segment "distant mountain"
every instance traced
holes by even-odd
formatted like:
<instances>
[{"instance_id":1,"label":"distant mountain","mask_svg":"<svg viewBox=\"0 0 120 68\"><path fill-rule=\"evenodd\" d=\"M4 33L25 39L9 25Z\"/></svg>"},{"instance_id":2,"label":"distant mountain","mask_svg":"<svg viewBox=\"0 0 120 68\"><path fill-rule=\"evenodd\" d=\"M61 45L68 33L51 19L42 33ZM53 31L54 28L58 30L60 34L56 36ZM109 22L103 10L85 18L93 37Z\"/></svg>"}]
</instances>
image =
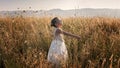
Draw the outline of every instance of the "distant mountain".
<instances>
[{"instance_id":1,"label":"distant mountain","mask_svg":"<svg viewBox=\"0 0 120 68\"><path fill-rule=\"evenodd\" d=\"M16 11L0 11L0 16L4 16L2 17L9 16L13 17L16 16L21 16L19 15L26 16L34 16L38 17L49 16L54 16L69 17L75 17L76 16L81 17L79 16L86 17L92 17L96 16L103 17L115 17L120 18L120 9L97 9L86 8L82 9L78 9L64 10L59 9L45 10L40 10L36 11L30 10Z\"/></svg>"}]
</instances>

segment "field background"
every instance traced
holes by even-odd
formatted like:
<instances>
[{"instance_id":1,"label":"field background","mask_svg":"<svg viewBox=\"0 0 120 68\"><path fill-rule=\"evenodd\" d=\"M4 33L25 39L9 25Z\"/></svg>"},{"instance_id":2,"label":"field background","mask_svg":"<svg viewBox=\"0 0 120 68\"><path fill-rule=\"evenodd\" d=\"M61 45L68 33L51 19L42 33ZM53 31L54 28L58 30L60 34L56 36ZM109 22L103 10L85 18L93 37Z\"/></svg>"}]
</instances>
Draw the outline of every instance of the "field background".
<instances>
[{"instance_id":1,"label":"field background","mask_svg":"<svg viewBox=\"0 0 120 68\"><path fill-rule=\"evenodd\" d=\"M65 40L66 46L68 50L69 55L69 59L67 64L64 64L60 67L65 68L120 68L120 23L120 19L116 18L111 18L95 17L91 18L79 17L72 17L68 18L62 18L63 22L63 30L67 31L74 34L78 35L82 38L79 40L66 36L65 35ZM47 55L52 39L52 29L50 25L50 20L51 22L52 17L45 17L41 18L33 17L27 17L25 18L21 16L20 16L12 18L13 17L6 17L4 18L0 17L0 68L52 68L53 64L47 62Z\"/></svg>"}]
</instances>

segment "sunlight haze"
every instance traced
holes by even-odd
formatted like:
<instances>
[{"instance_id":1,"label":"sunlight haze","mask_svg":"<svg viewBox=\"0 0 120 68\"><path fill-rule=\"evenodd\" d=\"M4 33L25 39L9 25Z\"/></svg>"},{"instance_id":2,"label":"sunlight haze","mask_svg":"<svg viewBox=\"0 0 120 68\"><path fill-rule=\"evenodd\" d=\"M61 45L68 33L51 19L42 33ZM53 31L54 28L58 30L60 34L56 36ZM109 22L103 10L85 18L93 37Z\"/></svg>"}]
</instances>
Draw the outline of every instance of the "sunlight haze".
<instances>
[{"instance_id":1,"label":"sunlight haze","mask_svg":"<svg viewBox=\"0 0 120 68\"><path fill-rule=\"evenodd\" d=\"M106 8L119 9L120 7L120 0L0 0L0 11L7 10L42 10L57 9L65 9L63 10L73 9L88 8Z\"/></svg>"}]
</instances>

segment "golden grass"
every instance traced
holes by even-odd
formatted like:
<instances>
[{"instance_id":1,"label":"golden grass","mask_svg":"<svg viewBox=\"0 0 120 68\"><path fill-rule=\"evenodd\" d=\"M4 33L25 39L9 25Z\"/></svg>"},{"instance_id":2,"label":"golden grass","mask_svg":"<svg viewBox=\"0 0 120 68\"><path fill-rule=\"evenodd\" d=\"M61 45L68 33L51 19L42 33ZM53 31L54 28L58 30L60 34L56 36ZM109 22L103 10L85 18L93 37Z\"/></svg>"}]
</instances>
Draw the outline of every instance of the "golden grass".
<instances>
[{"instance_id":1,"label":"golden grass","mask_svg":"<svg viewBox=\"0 0 120 68\"><path fill-rule=\"evenodd\" d=\"M119 68L120 66L120 23L120 19L112 18L105 18L99 17L89 18L85 18L77 17L79 18L74 18L70 17L72 18L62 18L63 20L63 30L76 34L80 36L81 36L81 40L77 40L77 39L65 36L65 41L68 51L69 55L69 59L67 63L68 64L64 64L60 67L65 68ZM38 18L30 17L31 18L16 17L14 18L8 17L4 18L0 18L0 67L13 68L53 68L53 64L47 62L47 55L52 39L52 27L51 29L50 23L51 17Z\"/></svg>"}]
</instances>

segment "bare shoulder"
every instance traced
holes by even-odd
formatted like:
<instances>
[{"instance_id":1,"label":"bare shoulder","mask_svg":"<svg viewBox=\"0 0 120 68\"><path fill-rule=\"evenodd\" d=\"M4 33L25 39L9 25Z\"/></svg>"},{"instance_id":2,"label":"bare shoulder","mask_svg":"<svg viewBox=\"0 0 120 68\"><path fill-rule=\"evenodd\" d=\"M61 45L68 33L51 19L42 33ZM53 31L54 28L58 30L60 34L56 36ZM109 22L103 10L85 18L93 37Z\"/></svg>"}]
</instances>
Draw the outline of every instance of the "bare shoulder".
<instances>
[{"instance_id":1,"label":"bare shoulder","mask_svg":"<svg viewBox=\"0 0 120 68\"><path fill-rule=\"evenodd\" d=\"M56 33L59 33L57 34L62 33L62 29L58 28L57 27Z\"/></svg>"}]
</instances>

